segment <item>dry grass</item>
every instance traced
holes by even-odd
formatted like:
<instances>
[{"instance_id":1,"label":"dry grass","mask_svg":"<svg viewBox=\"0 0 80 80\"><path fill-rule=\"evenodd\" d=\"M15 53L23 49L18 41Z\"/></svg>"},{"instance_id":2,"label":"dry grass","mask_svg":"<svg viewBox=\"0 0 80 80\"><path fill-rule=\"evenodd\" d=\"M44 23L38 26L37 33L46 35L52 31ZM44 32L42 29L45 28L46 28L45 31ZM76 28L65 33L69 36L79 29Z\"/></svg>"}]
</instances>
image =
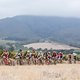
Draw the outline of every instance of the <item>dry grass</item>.
<instances>
[{"instance_id":1,"label":"dry grass","mask_svg":"<svg viewBox=\"0 0 80 80\"><path fill-rule=\"evenodd\" d=\"M80 80L80 64L58 64L56 65L43 65L45 66L34 65L26 66L28 65L24 66L0 66L0 80Z\"/></svg>"},{"instance_id":2,"label":"dry grass","mask_svg":"<svg viewBox=\"0 0 80 80\"><path fill-rule=\"evenodd\" d=\"M56 43L55 42L51 43L46 43L42 42L44 43L34 43L26 45L23 46L25 47L29 47L27 48L33 47L35 49L42 48L43 49L47 48L48 49L52 49L50 48L55 49L67 49L65 50L73 49L77 49L79 48L69 46L64 44Z\"/></svg>"}]
</instances>

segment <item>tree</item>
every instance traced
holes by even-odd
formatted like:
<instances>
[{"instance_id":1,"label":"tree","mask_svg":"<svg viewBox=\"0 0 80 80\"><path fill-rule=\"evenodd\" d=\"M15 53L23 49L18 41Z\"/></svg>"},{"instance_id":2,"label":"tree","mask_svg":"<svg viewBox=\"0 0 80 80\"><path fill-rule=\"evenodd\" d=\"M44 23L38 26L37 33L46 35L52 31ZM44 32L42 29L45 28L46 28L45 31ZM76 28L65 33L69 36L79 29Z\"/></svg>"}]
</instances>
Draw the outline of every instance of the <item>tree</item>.
<instances>
[{"instance_id":1,"label":"tree","mask_svg":"<svg viewBox=\"0 0 80 80\"><path fill-rule=\"evenodd\" d=\"M14 47L12 46L10 46L9 51L14 51Z\"/></svg>"}]
</instances>

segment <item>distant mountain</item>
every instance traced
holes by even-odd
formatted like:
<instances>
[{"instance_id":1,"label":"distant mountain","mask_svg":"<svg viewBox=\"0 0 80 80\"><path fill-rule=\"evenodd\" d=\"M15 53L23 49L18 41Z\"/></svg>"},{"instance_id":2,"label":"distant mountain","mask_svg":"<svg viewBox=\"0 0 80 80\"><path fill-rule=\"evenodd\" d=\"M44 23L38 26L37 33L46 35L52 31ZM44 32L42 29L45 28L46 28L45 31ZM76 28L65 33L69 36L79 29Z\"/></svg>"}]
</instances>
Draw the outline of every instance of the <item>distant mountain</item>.
<instances>
[{"instance_id":1,"label":"distant mountain","mask_svg":"<svg viewBox=\"0 0 80 80\"><path fill-rule=\"evenodd\" d=\"M10 18L1 19L0 22L0 38L3 39L18 40L28 41L35 42L40 40L43 39L45 40L46 39L52 40L64 43L71 45L78 46L80 47L80 19L76 18L68 18L58 17L42 16L32 16L20 15L22 16L17 16Z\"/></svg>"}]
</instances>

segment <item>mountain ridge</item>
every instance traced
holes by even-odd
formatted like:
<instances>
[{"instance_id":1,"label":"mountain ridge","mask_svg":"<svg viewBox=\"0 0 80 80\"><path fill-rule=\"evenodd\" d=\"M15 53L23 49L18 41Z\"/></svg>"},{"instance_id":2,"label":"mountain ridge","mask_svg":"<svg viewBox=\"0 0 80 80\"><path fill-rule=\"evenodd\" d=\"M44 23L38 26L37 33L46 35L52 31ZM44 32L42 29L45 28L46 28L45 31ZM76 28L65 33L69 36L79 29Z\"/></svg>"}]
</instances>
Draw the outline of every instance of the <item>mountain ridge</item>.
<instances>
[{"instance_id":1,"label":"mountain ridge","mask_svg":"<svg viewBox=\"0 0 80 80\"><path fill-rule=\"evenodd\" d=\"M68 18L62 17L46 16L35 16L19 15L21 16L16 16L8 18L0 19L0 38L4 37L4 39L20 40L33 42L33 41L35 42L40 40L41 39L48 39L53 41L53 40L61 42L72 45L76 46L80 46L80 30L79 32L80 28L80 19L78 18Z\"/></svg>"}]
</instances>

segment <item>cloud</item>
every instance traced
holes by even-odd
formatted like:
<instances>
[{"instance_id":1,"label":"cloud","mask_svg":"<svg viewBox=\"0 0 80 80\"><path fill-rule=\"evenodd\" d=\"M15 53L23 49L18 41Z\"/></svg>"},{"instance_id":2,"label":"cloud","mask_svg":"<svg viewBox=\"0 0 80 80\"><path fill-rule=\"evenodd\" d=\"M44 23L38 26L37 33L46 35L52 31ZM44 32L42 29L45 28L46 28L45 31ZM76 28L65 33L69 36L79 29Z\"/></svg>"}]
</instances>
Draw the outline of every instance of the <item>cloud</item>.
<instances>
[{"instance_id":1,"label":"cloud","mask_svg":"<svg viewBox=\"0 0 80 80\"><path fill-rule=\"evenodd\" d=\"M9 16L22 15L24 14L29 15L43 15L54 16L58 16L73 17L80 17L80 0L0 0L0 17L5 17Z\"/></svg>"}]
</instances>

